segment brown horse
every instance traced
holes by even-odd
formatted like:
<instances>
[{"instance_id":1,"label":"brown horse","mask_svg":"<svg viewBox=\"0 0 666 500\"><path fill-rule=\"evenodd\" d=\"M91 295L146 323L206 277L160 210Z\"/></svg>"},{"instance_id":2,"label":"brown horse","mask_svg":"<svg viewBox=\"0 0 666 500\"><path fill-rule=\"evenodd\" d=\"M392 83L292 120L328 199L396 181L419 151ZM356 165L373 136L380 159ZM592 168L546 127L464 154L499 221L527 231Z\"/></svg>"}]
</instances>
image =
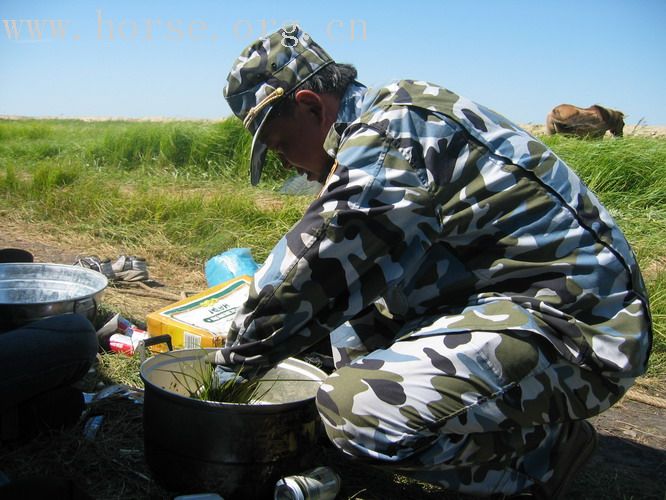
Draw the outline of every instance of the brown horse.
<instances>
[{"instance_id":1,"label":"brown horse","mask_svg":"<svg viewBox=\"0 0 666 500\"><path fill-rule=\"evenodd\" d=\"M624 115L621 111L614 110L597 105L590 106L589 108L581 108L567 104L562 104L557 106L547 115L546 122L546 130L549 135L557 133L573 135L581 137L602 137L608 129L613 136L620 137L623 135L624 121Z\"/></svg>"}]
</instances>

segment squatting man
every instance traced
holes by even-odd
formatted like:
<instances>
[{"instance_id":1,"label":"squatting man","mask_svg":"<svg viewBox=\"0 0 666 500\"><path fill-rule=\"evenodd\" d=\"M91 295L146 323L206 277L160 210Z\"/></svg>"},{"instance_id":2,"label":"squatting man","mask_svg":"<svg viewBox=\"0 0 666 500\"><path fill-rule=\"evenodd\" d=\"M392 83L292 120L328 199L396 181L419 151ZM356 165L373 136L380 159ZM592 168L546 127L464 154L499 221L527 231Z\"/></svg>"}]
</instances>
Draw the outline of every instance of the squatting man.
<instances>
[{"instance_id":1,"label":"squatting man","mask_svg":"<svg viewBox=\"0 0 666 500\"><path fill-rule=\"evenodd\" d=\"M208 357L224 371L252 367L262 370L330 336L336 369L322 384L315 400L329 439L344 454L461 492L482 495L527 493L539 498L558 498L596 446L596 432L586 420L616 403L646 367L651 344L651 328L646 290L631 248L608 212L567 165L542 143L496 112L439 86L422 81L402 80L372 90L358 82L355 67L337 63L309 36L296 26L284 28L247 46L233 65L224 92L230 107L252 135L251 183L258 184L268 149L273 150L284 164L323 184L322 190L293 228L277 244L255 276L248 299L233 322L226 346Z\"/></svg>"}]
</instances>

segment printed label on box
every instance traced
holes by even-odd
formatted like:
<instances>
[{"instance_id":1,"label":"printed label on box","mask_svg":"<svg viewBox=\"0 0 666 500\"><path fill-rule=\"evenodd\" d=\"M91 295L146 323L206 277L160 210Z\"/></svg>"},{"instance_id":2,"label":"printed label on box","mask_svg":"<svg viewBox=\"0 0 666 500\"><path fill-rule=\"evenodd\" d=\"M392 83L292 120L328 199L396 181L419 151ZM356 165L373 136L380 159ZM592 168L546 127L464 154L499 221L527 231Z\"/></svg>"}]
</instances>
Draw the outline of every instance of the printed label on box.
<instances>
[{"instance_id":1,"label":"printed label on box","mask_svg":"<svg viewBox=\"0 0 666 500\"><path fill-rule=\"evenodd\" d=\"M184 349L196 349L201 348L201 336L188 332L184 332Z\"/></svg>"},{"instance_id":2,"label":"printed label on box","mask_svg":"<svg viewBox=\"0 0 666 500\"><path fill-rule=\"evenodd\" d=\"M161 311L160 314L191 326L203 329L215 335L226 335L233 319L238 309L246 300L249 292L249 286L244 282L236 282L229 286L184 305Z\"/></svg>"}]
</instances>

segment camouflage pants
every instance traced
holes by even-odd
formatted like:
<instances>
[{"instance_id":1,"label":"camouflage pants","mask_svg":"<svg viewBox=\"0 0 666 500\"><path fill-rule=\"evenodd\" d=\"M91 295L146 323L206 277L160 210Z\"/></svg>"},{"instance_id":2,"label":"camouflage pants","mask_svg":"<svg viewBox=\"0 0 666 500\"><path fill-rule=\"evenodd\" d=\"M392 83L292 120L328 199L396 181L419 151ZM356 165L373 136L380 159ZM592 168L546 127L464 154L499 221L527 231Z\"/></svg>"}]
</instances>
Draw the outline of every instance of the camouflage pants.
<instances>
[{"instance_id":1,"label":"camouflage pants","mask_svg":"<svg viewBox=\"0 0 666 500\"><path fill-rule=\"evenodd\" d=\"M631 384L632 380L612 381L568 363L543 339L531 332L497 332L476 331L409 338L366 354L357 350L355 358L343 357L348 364L340 367L327 378L317 394L317 405L330 440L346 454L379 465L384 465L421 480L440 484L451 490L470 494L517 493L539 481L545 481L552 475L551 452L566 422L596 415L616 402ZM337 339L348 349L351 331L333 332L331 338L335 353Z\"/></svg>"}]
</instances>

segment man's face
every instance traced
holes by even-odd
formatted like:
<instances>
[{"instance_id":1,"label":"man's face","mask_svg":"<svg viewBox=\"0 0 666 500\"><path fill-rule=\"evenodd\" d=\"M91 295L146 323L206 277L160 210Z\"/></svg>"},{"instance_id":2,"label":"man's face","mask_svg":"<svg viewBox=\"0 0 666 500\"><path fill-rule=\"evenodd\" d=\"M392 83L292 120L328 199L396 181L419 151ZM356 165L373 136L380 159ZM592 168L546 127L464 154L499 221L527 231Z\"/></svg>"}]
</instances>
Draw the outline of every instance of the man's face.
<instances>
[{"instance_id":1,"label":"man's face","mask_svg":"<svg viewBox=\"0 0 666 500\"><path fill-rule=\"evenodd\" d=\"M310 102L302 102L297 99L293 107L286 113L270 118L264 126L260 139L278 156L284 167L292 167L301 174L306 174L308 179L312 181L323 181L328 173L333 161L324 151L323 144L332 122L329 118L332 112L323 112ZM328 119L321 119L324 115Z\"/></svg>"}]
</instances>

